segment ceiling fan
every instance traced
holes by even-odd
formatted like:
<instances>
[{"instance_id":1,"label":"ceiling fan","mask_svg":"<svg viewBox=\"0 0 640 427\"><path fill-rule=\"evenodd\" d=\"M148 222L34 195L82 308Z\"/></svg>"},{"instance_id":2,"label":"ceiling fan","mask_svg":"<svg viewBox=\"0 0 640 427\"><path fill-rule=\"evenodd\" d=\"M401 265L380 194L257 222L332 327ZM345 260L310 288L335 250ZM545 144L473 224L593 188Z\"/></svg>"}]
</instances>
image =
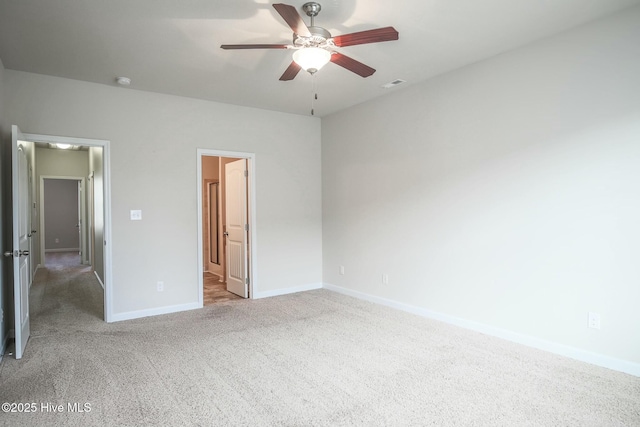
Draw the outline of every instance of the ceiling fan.
<instances>
[{"instance_id":1,"label":"ceiling fan","mask_svg":"<svg viewBox=\"0 0 640 427\"><path fill-rule=\"evenodd\" d=\"M245 44L221 45L221 49L295 49L292 61L279 80L284 81L293 80L301 69L313 74L327 63L332 62L363 77L367 77L373 74L376 70L333 49L337 48L355 45L397 40L399 36L397 31L392 27L387 27L341 35L333 36L325 29L314 25L314 19L321 10L321 5L315 2L307 2L301 8L311 20L311 25L307 26L297 11L295 7L280 3L272 5L293 31L293 44Z\"/></svg>"}]
</instances>

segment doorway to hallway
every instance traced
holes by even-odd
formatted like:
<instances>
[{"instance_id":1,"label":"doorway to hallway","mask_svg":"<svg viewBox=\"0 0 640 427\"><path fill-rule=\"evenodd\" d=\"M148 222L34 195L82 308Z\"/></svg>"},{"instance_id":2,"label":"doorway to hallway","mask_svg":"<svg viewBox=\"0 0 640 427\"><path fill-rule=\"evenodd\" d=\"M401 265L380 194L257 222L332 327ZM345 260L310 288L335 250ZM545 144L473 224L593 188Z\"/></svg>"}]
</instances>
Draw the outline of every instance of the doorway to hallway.
<instances>
[{"instance_id":1,"label":"doorway to hallway","mask_svg":"<svg viewBox=\"0 0 640 427\"><path fill-rule=\"evenodd\" d=\"M208 150L198 150L198 200L200 208L198 212L198 246L199 286L202 305L208 305L219 302L249 298L253 295L252 288L253 263L252 251L256 248L252 245L253 219L253 195L252 190L255 183L251 182L253 162L253 156L245 153L233 153Z\"/></svg>"},{"instance_id":2,"label":"doorway to hallway","mask_svg":"<svg viewBox=\"0 0 640 427\"><path fill-rule=\"evenodd\" d=\"M33 188L35 218L33 222L38 232L33 240L36 265L46 268L51 265L78 266L89 271L96 279L102 290L102 314L104 322L112 322L111 253L110 157L110 141L104 140L35 134L24 134L25 138L34 144L34 170L35 174ZM61 202L53 191L53 201L44 199L51 188L45 188L49 183L66 184L70 186L75 186L75 190L68 190L67 199L74 199L64 212L56 211L57 207L51 205ZM55 224L49 223L49 219L57 217L62 229L57 229ZM53 255L57 252L62 252L60 256Z\"/></svg>"}]
</instances>

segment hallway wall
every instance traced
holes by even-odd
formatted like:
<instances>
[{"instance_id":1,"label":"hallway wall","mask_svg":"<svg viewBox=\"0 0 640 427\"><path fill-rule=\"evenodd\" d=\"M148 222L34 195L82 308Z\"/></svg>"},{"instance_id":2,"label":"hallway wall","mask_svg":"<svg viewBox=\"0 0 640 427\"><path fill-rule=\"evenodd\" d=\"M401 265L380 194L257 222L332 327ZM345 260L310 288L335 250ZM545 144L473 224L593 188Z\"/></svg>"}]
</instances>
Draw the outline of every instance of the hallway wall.
<instances>
[{"instance_id":1,"label":"hallway wall","mask_svg":"<svg viewBox=\"0 0 640 427\"><path fill-rule=\"evenodd\" d=\"M43 206L39 206L40 200L40 181L43 176L60 176L87 177L89 173L89 162L88 151L84 150L66 150L43 148L36 148L35 153L35 168L36 192L34 196L34 200L38 204L37 215L37 222L33 225L40 228L40 213ZM45 262L40 257L41 253L40 244L42 236L33 241L37 244L33 260L34 265L42 264ZM83 224L83 231L87 236L87 223ZM86 254L87 249L85 245L82 251Z\"/></svg>"},{"instance_id":2,"label":"hallway wall","mask_svg":"<svg viewBox=\"0 0 640 427\"><path fill-rule=\"evenodd\" d=\"M88 213L93 212L93 233L95 238L93 250L93 270L104 286L105 280L104 243L105 226L104 221L104 175L103 164L104 158L103 149L99 147L89 147L89 172L92 177L93 183L88 182L86 186L93 185L93 206L87 207ZM90 227L92 221L87 221L87 226ZM86 244L90 244L89 238ZM90 229L88 234L90 235Z\"/></svg>"},{"instance_id":3,"label":"hallway wall","mask_svg":"<svg viewBox=\"0 0 640 427\"><path fill-rule=\"evenodd\" d=\"M77 226L79 219L78 181L65 179L44 179L44 202L41 208L41 214L44 220L44 229L38 231L43 234L45 242L44 247L45 253L49 251L70 251L68 250L80 251L80 239L79 230Z\"/></svg>"}]
</instances>

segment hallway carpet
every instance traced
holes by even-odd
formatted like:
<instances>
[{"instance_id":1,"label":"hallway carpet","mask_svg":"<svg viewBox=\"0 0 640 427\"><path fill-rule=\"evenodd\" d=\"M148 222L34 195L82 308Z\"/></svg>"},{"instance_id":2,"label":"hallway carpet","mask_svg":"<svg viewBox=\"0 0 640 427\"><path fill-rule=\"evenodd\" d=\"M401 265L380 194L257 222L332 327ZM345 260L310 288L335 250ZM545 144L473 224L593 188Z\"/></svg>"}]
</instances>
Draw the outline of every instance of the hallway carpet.
<instances>
[{"instance_id":1,"label":"hallway carpet","mask_svg":"<svg viewBox=\"0 0 640 427\"><path fill-rule=\"evenodd\" d=\"M39 269L32 291L32 335L22 361L6 355L0 367L0 401L34 405L31 413L0 413L0 425L9 426L467 426L640 426L640 378L582 363L323 290L257 300L243 300L217 304L198 310L110 324L102 322L102 289L89 270L80 266Z\"/></svg>"}]
</instances>

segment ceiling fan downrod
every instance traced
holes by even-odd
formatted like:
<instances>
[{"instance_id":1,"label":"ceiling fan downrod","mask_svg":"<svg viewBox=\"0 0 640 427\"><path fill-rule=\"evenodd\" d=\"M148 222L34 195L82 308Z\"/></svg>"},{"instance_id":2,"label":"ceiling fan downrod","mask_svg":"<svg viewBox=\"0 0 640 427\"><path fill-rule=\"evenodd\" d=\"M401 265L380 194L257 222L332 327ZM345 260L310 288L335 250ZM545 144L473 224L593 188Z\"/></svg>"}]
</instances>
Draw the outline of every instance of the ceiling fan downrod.
<instances>
[{"instance_id":1,"label":"ceiling fan downrod","mask_svg":"<svg viewBox=\"0 0 640 427\"><path fill-rule=\"evenodd\" d=\"M310 17L310 22L312 28L314 25L314 19L318 14L321 10L321 6L319 3L313 2L306 2L308 3L303 4L302 8L306 14L306 15Z\"/></svg>"}]
</instances>

